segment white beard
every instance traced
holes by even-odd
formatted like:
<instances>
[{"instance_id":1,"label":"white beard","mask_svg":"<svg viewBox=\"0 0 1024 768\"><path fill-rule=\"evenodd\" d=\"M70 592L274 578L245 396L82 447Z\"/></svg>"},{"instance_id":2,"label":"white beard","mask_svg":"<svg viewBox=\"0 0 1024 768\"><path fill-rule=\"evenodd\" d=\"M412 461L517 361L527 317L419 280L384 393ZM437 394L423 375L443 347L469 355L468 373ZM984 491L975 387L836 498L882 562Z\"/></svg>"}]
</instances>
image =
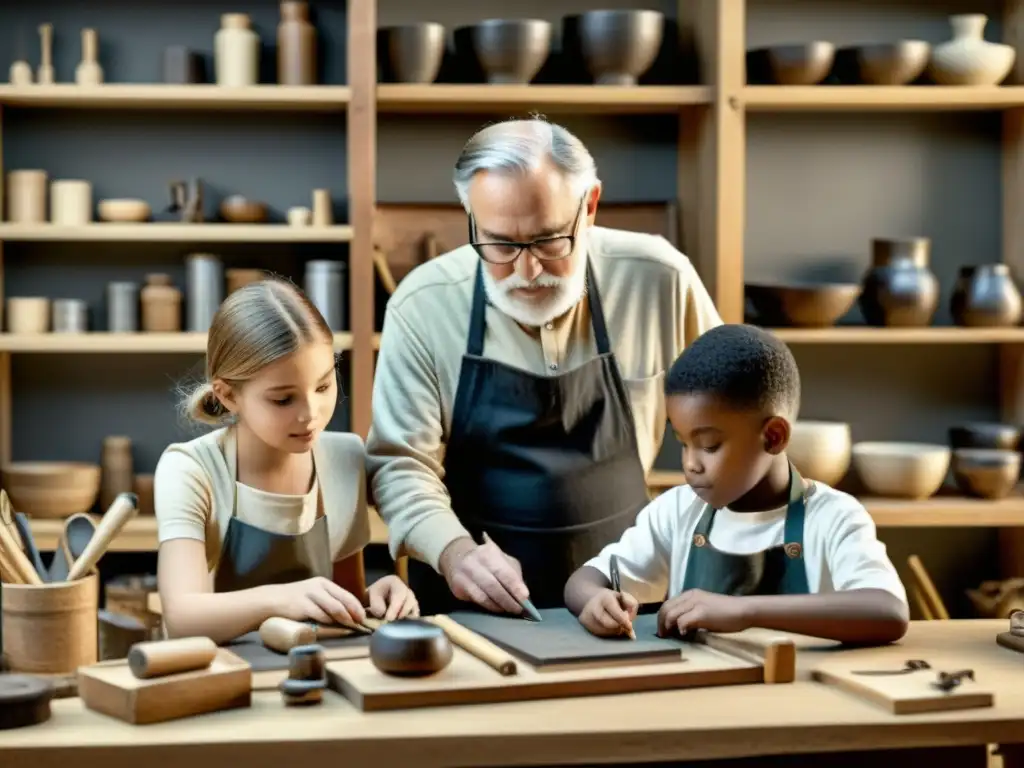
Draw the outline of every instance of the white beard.
<instances>
[{"instance_id":1,"label":"white beard","mask_svg":"<svg viewBox=\"0 0 1024 768\"><path fill-rule=\"evenodd\" d=\"M500 281L496 281L485 266L483 272L484 287L488 298L493 306L520 324L530 327L540 327L565 314L579 302L586 290L586 273L587 255L582 253L573 273L564 277L558 277L544 271L533 281L526 281L516 273ZM539 302L516 299L510 293L514 290L541 286L552 289L548 298Z\"/></svg>"}]
</instances>

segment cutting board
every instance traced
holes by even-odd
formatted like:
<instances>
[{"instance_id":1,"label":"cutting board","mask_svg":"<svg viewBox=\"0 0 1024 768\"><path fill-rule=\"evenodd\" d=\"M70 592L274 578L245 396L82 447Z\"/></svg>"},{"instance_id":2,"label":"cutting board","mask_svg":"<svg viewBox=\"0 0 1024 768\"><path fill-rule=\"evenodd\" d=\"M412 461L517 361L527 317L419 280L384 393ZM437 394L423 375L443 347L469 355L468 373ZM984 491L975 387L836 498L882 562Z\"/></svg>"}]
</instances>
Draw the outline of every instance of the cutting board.
<instances>
[{"instance_id":1,"label":"cutting board","mask_svg":"<svg viewBox=\"0 0 1024 768\"><path fill-rule=\"evenodd\" d=\"M686 644L682 657L670 662L541 671L525 663L519 663L517 675L504 676L487 664L459 648L455 648L452 663L438 674L417 678L390 676L376 669L369 658L330 662L326 665L330 687L363 711L370 711L575 697L685 688L760 683L763 679L763 666L752 661L734 657L706 646Z\"/></svg>"},{"instance_id":2,"label":"cutting board","mask_svg":"<svg viewBox=\"0 0 1024 768\"><path fill-rule=\"evenodd\" d=\"M227 643L223 646L248 663L252 670L252 690L269 690L276 689L279 683L286 678L289 664L287 654L283 654L268 648L261 641L258 632L251 632ZM317 642L324 648L326 660L339 660L369 656L369 636L361 633L353 633L351 637L325 639Z\"/></svg>"},{"instance_id":3,"label":"cutting board","mask_svg":"<svg viewBox=\"0 0 1024 768\"><path fill-rule=\"evenodd\" d=\"M994 695L983 683L965 680L958 687L947 693L932 686L937 677L938 670L934 668L897 675L857 675L849 668L831 665L813 669L812 678L819 682L835 686L846 692L885 709L894 714L915 714L976 708L994 706ZM863 669L862 663L853 669Z\"/></svg>"},{"instance_id":4,"label":"cutting board","mask_svg":"<svg viewBox=\"0 0 1024 768\"><path fill-rule=\"evenodd\" d=\"M518 617L468 611L457 611L450 614L451 619L500 646L540 671L549 671L654 663L679 662L685 643L677 638L661 638L656 635L658 616L654 614L640 615L634 621L635 641L624 635L608 638L597 637L584 628L573 614L563 608L540 610L543 621L535 622Z\"/></svg>"},{"instance_id":5,"label":"cutting board","mask_svg":"<svg viewBox=\"0 0 1024 768\"><path fill-rule=\"evenodd\" d=\"M147 679L138 679L131 673L126 659L104 662L79 668L79 695L86 707L133 724L150 724L224 710L251 706L252 670L248 663L227 649L220 649L210 666L205 669Z\"/></svg>"}]
</instances>

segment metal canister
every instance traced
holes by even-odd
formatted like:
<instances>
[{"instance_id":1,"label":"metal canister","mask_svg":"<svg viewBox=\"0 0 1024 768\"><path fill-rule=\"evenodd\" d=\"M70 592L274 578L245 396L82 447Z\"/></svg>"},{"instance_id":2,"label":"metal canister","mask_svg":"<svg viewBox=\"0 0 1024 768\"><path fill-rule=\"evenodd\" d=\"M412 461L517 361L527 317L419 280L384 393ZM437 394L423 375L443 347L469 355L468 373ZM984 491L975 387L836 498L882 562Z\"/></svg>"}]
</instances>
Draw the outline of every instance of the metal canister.
<instances>
[{"instance_id":1,"label":"metal canister","mask_svg":"<svg viewBox=\"0 0 1024 768\"><path fill-rule=\"evenodd\" d=\"M307 296L320 312L333 332L339 332L345 329L347 310L344 275L346 264L340 261L326 260L314 260L307 263L304 284Z\"/></svg>"},{"instance_id":2,"label":"metal canister","mask_svg":"<svg viewBox=\"0 0 1024 768\"><path fill-rule=\"evenodd\" d=\"M139 286L132 282L113 282L108 284L107 295L107 321L108 331L130 333L139 331Z\"/></svg>"},{"instance_id":3,"label":"metal canister","mask_svg":"<svg viewBox=\"0 0 1024 768\"><path fill-rule=\"evenodd\" d=\"M77 299L57 299L52 302L52 328L54 333L83 333L88 331L88 306L85 301Z\"/></svg>"},{"instance_id":4,"label":"metal canister","mask_svg":"<svg viewBox=\"0 0 1024 768\"><path fill-rule=\"evenodd\" d=\"M191 254L186 259L186 284L187 328L188 332L207 332L218 309L224 298L224 274L223 265L219 258L210 254Z\"/></svg>"}]
</instances>

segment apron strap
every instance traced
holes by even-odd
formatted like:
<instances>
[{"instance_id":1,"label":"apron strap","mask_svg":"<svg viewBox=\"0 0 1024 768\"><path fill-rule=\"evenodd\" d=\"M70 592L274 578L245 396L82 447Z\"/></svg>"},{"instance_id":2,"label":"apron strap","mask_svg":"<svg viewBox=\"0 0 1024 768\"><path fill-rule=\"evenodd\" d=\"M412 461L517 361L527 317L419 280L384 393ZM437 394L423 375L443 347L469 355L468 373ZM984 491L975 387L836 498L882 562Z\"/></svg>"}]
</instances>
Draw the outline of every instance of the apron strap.
<instances>
[{"instance_id":1,"label":"apron strap","mask_svg":"<svg viewBox=\"0 0 1024 768\"><path fill-rule=\"evenodd\" d=\"M487 302L483 274L483 259L478 262L475 281L466 354L476 357L483 357L485 331L485 314ZM605 355L611 353L611 347L601 300L590 258L587 256L586 273L586 296L590 306L592 322L598 355Z\"/></svg>"}]
</instances>

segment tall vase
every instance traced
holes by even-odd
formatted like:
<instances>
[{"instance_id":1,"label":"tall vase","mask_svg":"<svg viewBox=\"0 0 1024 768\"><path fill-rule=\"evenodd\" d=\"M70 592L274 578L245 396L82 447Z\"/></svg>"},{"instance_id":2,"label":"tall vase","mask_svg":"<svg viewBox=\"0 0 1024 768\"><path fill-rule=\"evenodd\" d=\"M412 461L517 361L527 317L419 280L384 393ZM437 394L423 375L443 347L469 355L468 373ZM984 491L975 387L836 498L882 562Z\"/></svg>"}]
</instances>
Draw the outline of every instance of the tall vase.
<instances>
[{"instance_id":1,"label":"tall vase","mask_svg":"<svg viewBox=\"0 0 1024 768\"><path fill-rule=\"evenodd\" d=\"M251 27L249 15L237 13L228 13L221 16L221 27L215 35L215 65L217 86L240 87L257 85L259 77L259 65L260 43L259 36Z\"/></svg>"},{"instance_id":2,"label":"tall vase","mask_svg":"<svg viewBox=\"0 0 1024 768\"><path fill-rule=\"evenodd\" d=\"M309 20L309 4L301 0L283 0L280 7L281 19L277 31L278 53L278 82L282 85L312 85L316 83L316 30Z\"/></svg>"},{"instance_id":3,"label":"tall vase","mask_svg":"<svg viewBox=\"0 0 1024 768\"><path fill-rule=\"evenodd\" d=\"M104 80L104 74L98 59L98 37L95 29L85 28L81 32L82 46L82 59L76 68L75 77L76 85L93 86L102 84Z\"/></svg>"},{"instance_id":4,"label":"tall vase","mask_svg":"<svg viewBox=\"0 0 1024 768\"><path fill-rule=\"evenodd\" d=\"M1006 78L1015 63L1016 53L1012 46L984 40L984 31L989 17L983 14L963 14L950 16L950 20L954 39L934 47L929 65L929 75L938 85L965 86L987 86L999 84Z\"/></svg>"}]
</instances>

